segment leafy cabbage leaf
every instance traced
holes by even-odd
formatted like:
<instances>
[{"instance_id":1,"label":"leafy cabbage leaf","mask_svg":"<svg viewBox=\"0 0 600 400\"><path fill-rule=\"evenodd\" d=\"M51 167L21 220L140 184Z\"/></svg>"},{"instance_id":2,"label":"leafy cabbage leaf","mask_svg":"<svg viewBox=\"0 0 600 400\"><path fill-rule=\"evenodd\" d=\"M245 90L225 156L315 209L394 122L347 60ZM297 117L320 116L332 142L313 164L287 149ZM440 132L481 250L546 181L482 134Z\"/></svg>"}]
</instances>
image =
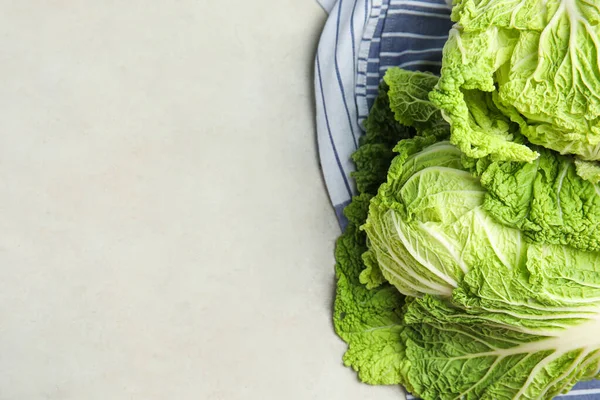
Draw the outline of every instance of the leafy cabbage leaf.
<instances>
[{"instance_id":1,"label":"leafy cabbage leaf","mask_svg":"<svg viewBox=\"0 0 600 400\"><path fill-rule=\"evenodd\" d=\"M600 324L598 319L592 319L555 337L542 337L486 324L474 323L438 299L427 296L421 299L412 299L406 306L407 327L402 331L402 337L406 344L406 355L410 362L407 379L412 384L413 392L426 399L506 400L519 399L551 399L557 395L566 392L579 380L589 380L597 376L600 365L600 346L597 334Z\"/></svg>"},{"instance_id":2,"label":"leafy cabbage leaf","mask_svg":"<svg viewBox=\"0 0 600 400\"><path fill-rule=\"evenodd\" d=\"M580 169L588 167L592 174L597 173L595 165L559 155L546 149L538 148L540 156L534 163L514 162L497 162L487 165L481 174L481 184L486 190L483 208L498 221L506 225L517 228L531 241L572 246L579 249L593 251L600 251L600 188L597 183L591 183L592 177L580 176L586 172Z\"/></svg>"}]
</instances>

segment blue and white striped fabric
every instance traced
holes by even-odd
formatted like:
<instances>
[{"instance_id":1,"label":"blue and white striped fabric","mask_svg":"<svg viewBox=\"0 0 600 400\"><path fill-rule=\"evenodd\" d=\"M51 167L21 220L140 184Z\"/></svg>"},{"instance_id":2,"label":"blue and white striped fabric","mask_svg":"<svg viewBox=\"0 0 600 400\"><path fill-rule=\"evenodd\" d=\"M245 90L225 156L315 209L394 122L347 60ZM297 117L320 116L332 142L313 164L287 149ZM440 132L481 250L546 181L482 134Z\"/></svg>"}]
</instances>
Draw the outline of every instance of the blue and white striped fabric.
<instances>
[{"instance_id":1,"label":"blue and white striped fabric","mask_svg":"<svg viewBox=\"0 0 600 400\"><path fill-rule=\"evenodd\" d=\"M334 7L337 0L318 0L319 4L323 7L323 9L329 13L333 8Z\"/></svg>"},{"instance_id":2,"label":"blue and white striped fabric","mask_svg":"<svg viewBox=\"0 0 600 400\"><path fill-rule=\"evenodd\" d=\"M357 65L358 53L364 47L362 43L363 33L373 10L381 9L371 4L380 0L338 0L332 9L320 41L315 62L315 85L318 140L321 164L331 200L334 205L338 218L343 218L342 211L344 206L348 204L355 190L350 174L354 168L350 156L358 147L358 139L363 133L358 121L358 100L355 94L356 77L358 72Z\"/></svg>"},{"instance_id":3,"label":"blue and white striped fabric","mask_svg":"<svg viewBox=\"0 0 600 400\"><path fill-rule=\"evenodd\" d=\"M320 41L315 62L315 85L318 141L321 166L331 200L342 229L346 224L342 211L356 192L350 173L355 169L350 157L357 147L359 138L363 133L363 123L377 93L378 85L388 67L395 66L416 70L438 72L441 65L441 50L447 38L447 33L451 25L449 18L450 10L443 0L319 0L325 9L331 11ZM557 398L565 400L600 400L600 381L579 383L571 392Z\"/></svg>"}]
</instances>

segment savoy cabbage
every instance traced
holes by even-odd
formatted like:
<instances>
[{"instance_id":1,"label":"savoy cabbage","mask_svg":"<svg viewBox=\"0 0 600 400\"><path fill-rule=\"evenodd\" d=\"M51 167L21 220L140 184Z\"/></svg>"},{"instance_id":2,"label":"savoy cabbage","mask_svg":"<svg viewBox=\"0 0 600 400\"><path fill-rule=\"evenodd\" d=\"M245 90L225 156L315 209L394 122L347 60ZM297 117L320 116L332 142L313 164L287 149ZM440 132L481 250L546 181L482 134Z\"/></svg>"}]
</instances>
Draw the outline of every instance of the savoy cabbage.
<instances>
[{"instance_id":1,"label":"savoy cabbage","mask_svg":"<svg viewBox=\"0 0 600 400\"><path fill-rule=\"evenodd\" d=\"M360 379L371 384L400 384L424 399L549 399L571 388L578 380L596 378L600 370L600 265L600 254L593 245L578 245L574 235L570 243L561 231L542 226L554 220L536 217L535 207L554 209L543 202L554 199L557 175L565 187L563 213L584 214L589 207L574 208L575 199L597 198L597 186L577 176L572 159L539 147L537 163L470 158L449 141L451 127L428 99L428 93L437 85L437 76L391 68L386 75L367 126L367 134L354 158L357 165L356 177L362 178L361 192L346 209L349 226L339 240L336 252L338 285L334 317L336 331L350 345L343 361L358 371ZM596 229L591 229L584 236L594 243ZM377 163L367 161L376 154L386 155ZM599 218L589 214L590 222ZM373 154L372 145L380 150Z\"/></svg>"}]
</instances>

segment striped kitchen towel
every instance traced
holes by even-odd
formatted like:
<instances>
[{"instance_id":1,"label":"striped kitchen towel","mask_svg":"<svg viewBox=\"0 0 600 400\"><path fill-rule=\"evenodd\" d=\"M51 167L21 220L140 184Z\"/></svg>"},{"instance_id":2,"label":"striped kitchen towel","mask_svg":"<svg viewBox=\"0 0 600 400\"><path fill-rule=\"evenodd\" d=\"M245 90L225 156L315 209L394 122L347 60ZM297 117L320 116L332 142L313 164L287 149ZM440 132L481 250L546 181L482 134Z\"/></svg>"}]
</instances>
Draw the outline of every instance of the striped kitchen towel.
<instances>
[{"instance_id":1,"label":"striped kitchen towel","mask_svg":"<svg viewBox=\"0 0 600 400\"><path fill-rule=\"evenodd\" d=\"M400 66L406 69L438 72L441 65L442 49L451 25L449 17L450 9L443 0L318 0L330 14L321 37L315 61L315 86L318 142L321 165L329 195L342 229L347 225L342 211L357 191L349 174L355 169L350 157L357 147L359 137L364 133L362 125L377 93L378 85L387 69L392 66ZM600 381L581 382L569 393L558 398L565 400L600 400Z\"/></svg>"}]
</instances>

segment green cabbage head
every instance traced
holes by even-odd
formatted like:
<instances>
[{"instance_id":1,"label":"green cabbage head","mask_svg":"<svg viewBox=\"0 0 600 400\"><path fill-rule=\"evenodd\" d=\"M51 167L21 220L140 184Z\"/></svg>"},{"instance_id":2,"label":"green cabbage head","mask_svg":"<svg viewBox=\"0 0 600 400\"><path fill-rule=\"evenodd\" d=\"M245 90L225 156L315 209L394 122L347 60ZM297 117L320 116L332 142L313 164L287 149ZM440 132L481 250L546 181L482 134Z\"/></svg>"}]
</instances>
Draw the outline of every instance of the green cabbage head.
<instances>
[{"instance_id":1,"label":"green cabbage head","mask_svg":"<svg viewBox=\"0 0 600 400\"><path fill-rule=\"evenodd\" d=\"M577 155L582 161L600 161L600 2L585 0L455 0L452 17L456 24L444 49L443 66L439 85L431 95L432 101L443 110L452 126L451 141L469 156L478 158L490 156L495 160L534 161L539 153L522 142L524 138L531 143L565 154ZM596 164L580 164L581 176L596 182L600 179L600 170Z\"/></svg>"},{"instance_id":2,"label":"green cabbage head","mask_svg":"<svg viewBox=\"0 0 600 400\"><path fill-rule=\"evenodd\" d=\"M370 268L379 268L383 278L409 298L404 311L406 353L410 363L404 383L426 399L467 398L477 399L552 398L582 379L598 376L600 364L600 253L581 250L568 246L527 241L520 230L498 222L485 208L486 189L480 184L480 178L463 165L463 154L448 141L439 141L431 137L417 137L400 141L396 148L398 155L393 161L387 179L371 202L367 220L363 228L367 232L369 250L364 258L377 260Z\"/></svg>"},{"instance_id":3,"label":"green cabbage head","mask_svg":"<svg viewBox=\"0 0 600 400\"><path fill-rule=\"evenodd\" d=\"M492 157L475 158L467 155L450 139L450 129L439 110L427 98L438 82L433 75L390 69L386 75L367 126L367 134L355 156L360 193L345 211L350 223L336 249L338 283L334 317L336 330L349 346L343 361L357 370L361 379L372 384L399 383L424 400L466 399L471 400L549 399L570 389L578 381L600 376L600 252L596 221L600 221L600 188L578 175L578 166L572 156L564 156L550 150L513 141L538 155L534 162L497 160ZM480 111L498 110L494 96L472 91ZM515 128L494 112L487 112L489 126ZM392 128L394 119L408 130ZM368 162L375 155L381 162Z\"/></svg>"}]
</instances>

